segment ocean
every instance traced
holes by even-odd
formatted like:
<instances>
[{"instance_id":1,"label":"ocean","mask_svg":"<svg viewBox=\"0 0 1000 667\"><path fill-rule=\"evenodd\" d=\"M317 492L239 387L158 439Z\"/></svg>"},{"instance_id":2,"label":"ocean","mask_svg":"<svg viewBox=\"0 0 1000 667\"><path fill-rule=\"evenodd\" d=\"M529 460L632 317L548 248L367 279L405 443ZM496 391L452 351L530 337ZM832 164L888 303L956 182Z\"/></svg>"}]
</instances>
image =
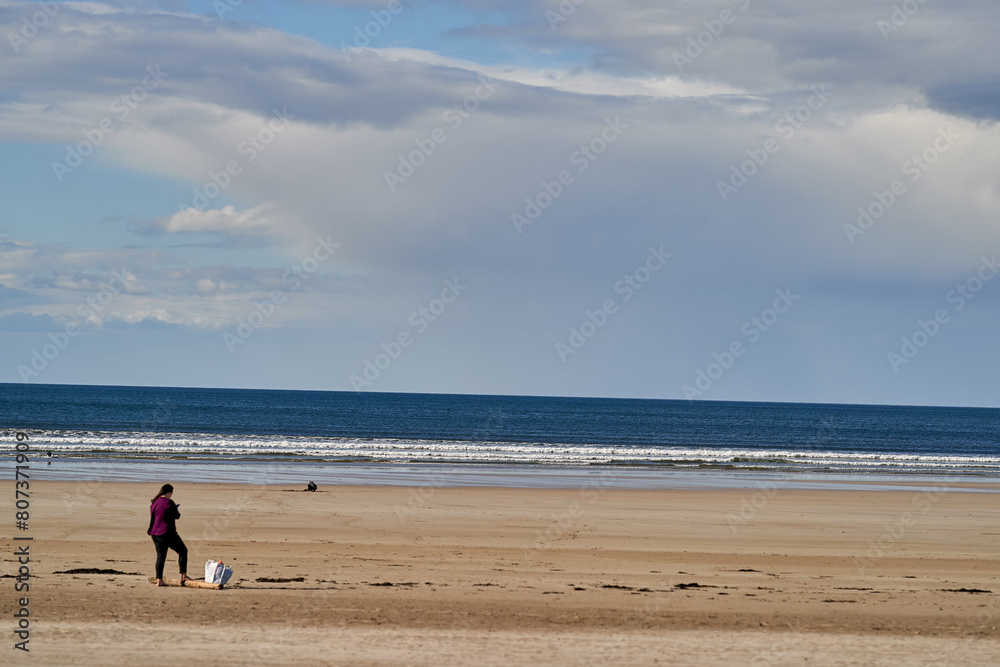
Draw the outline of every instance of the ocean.
<instances>
[{"instance_id":1,"label":"ocean","mask_svg":"<svg viewBox=\"0 0 1000 667\"><path fill-rule=\"evenodd\" d=\"M502 477L521 479L567 479L599 472L616 480L677 480L708 472L741 480L772 477L893 476L1000 478L1000 409L581 398L15 384L0 384L0 446L13 453L15 431L27 433L42 478L79 477L133 480L165 475L192 480L265 481L313 478L361 483L413 483L436 471L470 483Z\"/></svg>"}]
</instances>

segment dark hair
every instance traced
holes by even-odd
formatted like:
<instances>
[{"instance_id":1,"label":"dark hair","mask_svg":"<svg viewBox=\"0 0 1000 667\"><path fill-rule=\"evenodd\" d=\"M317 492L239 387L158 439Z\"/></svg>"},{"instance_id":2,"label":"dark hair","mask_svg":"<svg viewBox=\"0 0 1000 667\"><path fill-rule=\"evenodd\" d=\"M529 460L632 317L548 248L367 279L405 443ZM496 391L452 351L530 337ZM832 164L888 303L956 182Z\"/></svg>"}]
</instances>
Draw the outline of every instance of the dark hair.
<instances>
[{"instance_id":1,"label":"dark hair","mask_svg":"<svg viewBox=\"0 0 1000 667\"><path fill-rule=\"evenodd\" d=\"M160 489L156 496L152 500L151 502L154 502L161 497L168 493L172 493L173 489L172 485L168 484L164 484Z\"/></svg>"}]
</instances>

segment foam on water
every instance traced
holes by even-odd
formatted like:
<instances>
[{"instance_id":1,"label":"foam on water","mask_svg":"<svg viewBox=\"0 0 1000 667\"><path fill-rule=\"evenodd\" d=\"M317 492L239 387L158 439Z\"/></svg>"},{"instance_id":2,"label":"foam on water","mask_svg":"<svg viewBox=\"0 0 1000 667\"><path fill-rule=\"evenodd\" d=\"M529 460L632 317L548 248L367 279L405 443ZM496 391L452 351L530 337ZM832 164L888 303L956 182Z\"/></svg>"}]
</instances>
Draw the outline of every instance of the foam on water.
<instances>
[{"instance_id":1,"label":"foam on water","mask_svg":"<svg viewBox=\"0 0 1000 667\"><path fill-rule=\"evenodd\" d=\"M797 471L860 472L864 471L941 473L960 471L965 474L1000 475L1000 456L970 456L858 452L792 449L753 449L736 447L626 446L529 442L451 441L420 439L376 439L256 436L203 433L61 431L32 434L32 447L36 450L48 450L58 455L88 458L184 458L210 460L233 458L263 460L288 457L330 462L441 462L475 464L538 464L568 466L591 465L621 465L682 468L723 466L731 469ZM0 440L12 450L13 438Z\"/></svg>"}]
</instances>

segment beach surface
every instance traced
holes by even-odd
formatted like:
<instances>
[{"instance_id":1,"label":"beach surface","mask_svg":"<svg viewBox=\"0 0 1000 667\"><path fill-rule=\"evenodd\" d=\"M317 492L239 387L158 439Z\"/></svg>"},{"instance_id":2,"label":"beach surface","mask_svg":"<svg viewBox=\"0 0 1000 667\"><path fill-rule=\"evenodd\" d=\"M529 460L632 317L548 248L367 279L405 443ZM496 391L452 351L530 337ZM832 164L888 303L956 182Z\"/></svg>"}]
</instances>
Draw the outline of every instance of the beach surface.
<instances>
[{"instance_id":1,"label":"beach surface","mask_svg":"<svg viewBox=\"0 0 1000 667\"><path fill-rule=\"evenodd\" d=\"M873 665L1000 664L1000 495L995 484L980 485L995 492L918 491L794 490L772 484L749 490L691 490L551 489L325 486L311 494L299 487L177 483L174 498L180 505L179 531L190 551L189 575L201 579L206 559L224 560L236 573L225 590L157 588L148 583L156 557L147 529L149 502L159 483L31 482L31 528L17 535L32 536L30 593L14 593L14 578L4 579L1 612L14 635L19 596L30 598L30 654L4 647L0 664L125 664L136 660L207 665L282 664L470 664ZM4 576L17 572L17 547L9 527L4 534ZM171 552L164 576L177 577L177 556ZM12 481L1 492L14 507ZM65 573L80 568L120 573Z\"/></svg>"}]
</instances>

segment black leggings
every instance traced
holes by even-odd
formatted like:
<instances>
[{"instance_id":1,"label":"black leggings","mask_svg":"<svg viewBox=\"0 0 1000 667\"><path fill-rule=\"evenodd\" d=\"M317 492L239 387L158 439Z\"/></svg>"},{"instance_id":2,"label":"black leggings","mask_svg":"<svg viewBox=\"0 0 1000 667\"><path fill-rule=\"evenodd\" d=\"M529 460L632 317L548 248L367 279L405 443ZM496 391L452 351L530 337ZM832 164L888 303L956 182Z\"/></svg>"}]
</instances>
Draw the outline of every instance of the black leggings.
<instances>
[{"instance_id":1,"label":"black leggings","mask_svg":"<svg viewBox=\"0 0 1000 667\"><path fill-rule=\"evenodd\" d=\"M156 579L163 579L163 571L167 555L168 549L172 549L178 553L179 557L179 570L181 574L187 574L187 549L178 533L174 532L158 536L152 536L157 555L156 566Z\"/></svg>"}]
</instances>

